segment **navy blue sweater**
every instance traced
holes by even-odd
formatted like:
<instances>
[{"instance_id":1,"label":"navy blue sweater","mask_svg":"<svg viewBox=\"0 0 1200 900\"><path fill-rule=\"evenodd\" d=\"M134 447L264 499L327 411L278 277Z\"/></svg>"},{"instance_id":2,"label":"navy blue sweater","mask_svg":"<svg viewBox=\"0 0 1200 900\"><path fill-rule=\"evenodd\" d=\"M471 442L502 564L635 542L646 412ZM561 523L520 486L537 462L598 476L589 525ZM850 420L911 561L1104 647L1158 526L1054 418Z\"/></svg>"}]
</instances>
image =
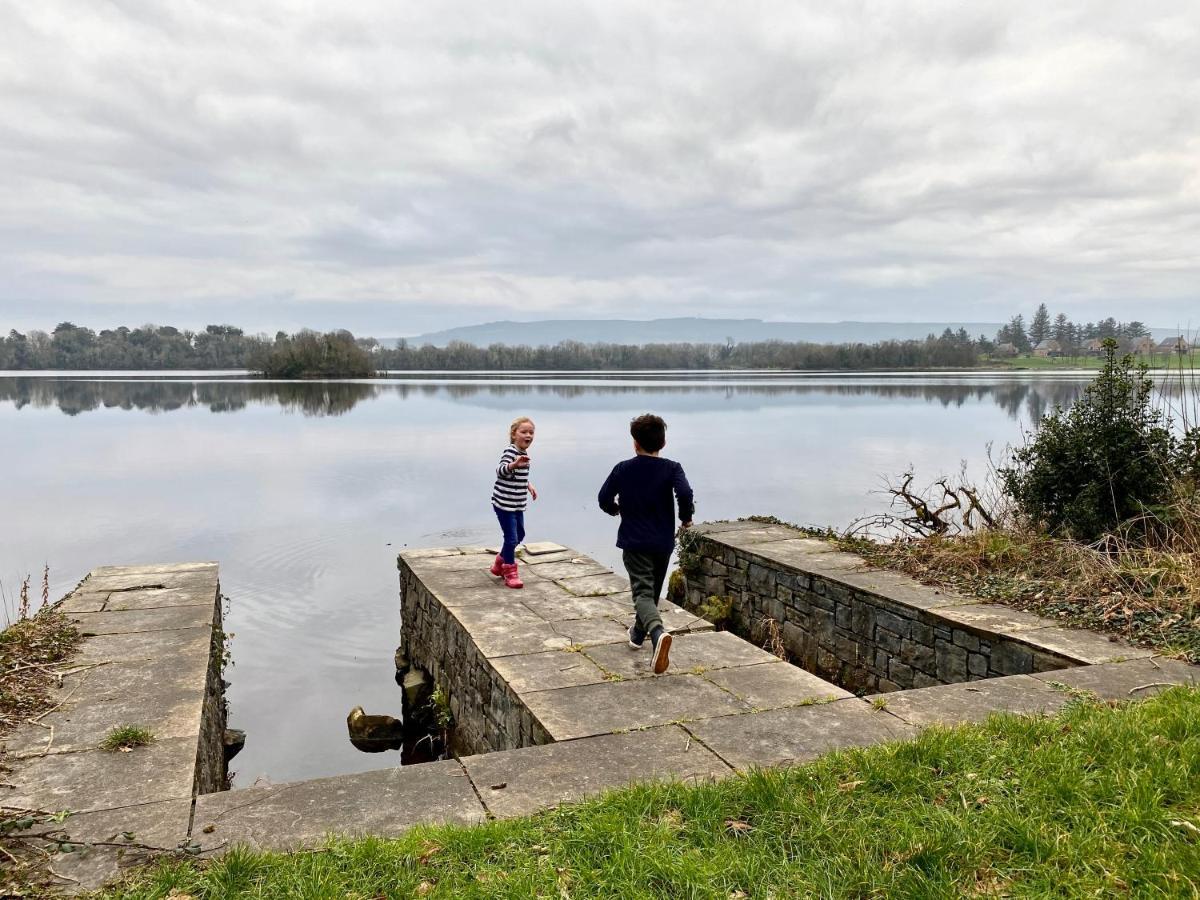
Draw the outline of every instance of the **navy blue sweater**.
<instances>
[{"instance_id":1,"label":"navy blue sweater","mask_svg":"<svg viewBox=\"0 0 1200 900\"><path fill-rule=\"evenodd\" d=\"M672 553L675 541L675 499L678 500L680 522L690 522L694 513L693 494L681 464L665 458L639 455L616 464L600 490L598 500L600 508L611 515L621 515L616 545L620 548L639 552Z\"/></svg>"}]
</instances>

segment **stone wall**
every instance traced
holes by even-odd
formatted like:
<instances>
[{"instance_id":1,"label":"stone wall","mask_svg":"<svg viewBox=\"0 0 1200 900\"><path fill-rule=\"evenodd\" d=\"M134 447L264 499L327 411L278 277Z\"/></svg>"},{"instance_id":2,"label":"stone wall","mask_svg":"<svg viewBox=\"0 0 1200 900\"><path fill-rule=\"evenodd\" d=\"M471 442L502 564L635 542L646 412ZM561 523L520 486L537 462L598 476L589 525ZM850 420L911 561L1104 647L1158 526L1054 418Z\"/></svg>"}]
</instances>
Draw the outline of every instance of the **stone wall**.
<instances>
[{"instance_id":1,"label":"stone wall","mask_svg":"<svg viewBox=\"0 0 1200 900\"><path fill-rule=\"evenodd\" d=\"M697 526L686 559L687 607L696 613L710 596L732 598L731 630L761 644L773 631L794 664L858 694L886 692L995 677L1048 671L1076 665L1079 660L1034 644L991 624L987 612L979 612L976 601L944 594L896 574L868 570L862 560L784 526L737 522ZM1029 628L1036 627L1017 610L991 617ZM976 614L963 616L964 608Z\"/></svg>"},{"instance_id":2,"label":"stone wall","mask_svg":"<svg viewBox=\"0 0 1200 900\"><path fill-rule=\"evenodd\" d=\"M225 650L220 588L218 583L215 599L210 647L196 763L195 778L197 794L206 794L228 789L228 771L224 740L227 724L227 707L225 698L223 677Z\"/></svg>"},{"instance_id":3,"label":"stone wall","mask_svg":"<svg viewBox=\"0 0 1200 900\"><path fill-rule=\"evenodd\" d=\"M402 651L411 663L429 673L435 685L447 692L454 726L450 733L450 750L458 756L550 743L551 739L533 715L521 702L513 690L478 649L465 628L455 621L451 610L436 600L401 556L399 563L402 610Z\"/></svg>"}]
</instances>

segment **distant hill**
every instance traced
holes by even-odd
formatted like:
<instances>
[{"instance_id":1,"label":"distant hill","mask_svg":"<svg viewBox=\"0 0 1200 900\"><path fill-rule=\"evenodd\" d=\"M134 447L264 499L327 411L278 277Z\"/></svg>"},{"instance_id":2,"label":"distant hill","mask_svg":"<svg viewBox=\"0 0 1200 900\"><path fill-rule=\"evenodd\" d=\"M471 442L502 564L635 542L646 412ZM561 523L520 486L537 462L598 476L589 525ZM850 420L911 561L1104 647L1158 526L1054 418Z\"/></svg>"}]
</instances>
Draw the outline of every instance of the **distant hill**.
<instances>
[{"instance_id":1,"label":"distant hill","mask_svg":"<svg viewBox=\"0 0 1200 900\"><path fill-rule=\"evenodd\" d=\"M410 345L430 344L442 347L452 341L461 341L479 346L494 344L542 346L567 341L640 345L650 343L725 343L729 338L738 343L771 340L820 343L875 343L887 340L922 339L931 333L939 334L948 327L955 331L962 326L974 337L984 334L990 337L1000 328L1000 323L929 322L925 323L851 322L826 323L772 322L755 319L710 319L694 317L647 320L547 320L528 322L502 321L443 330L406 338ZM394 343L396 339L385 339L385 343Z\"/></svg>"}]
</instances>

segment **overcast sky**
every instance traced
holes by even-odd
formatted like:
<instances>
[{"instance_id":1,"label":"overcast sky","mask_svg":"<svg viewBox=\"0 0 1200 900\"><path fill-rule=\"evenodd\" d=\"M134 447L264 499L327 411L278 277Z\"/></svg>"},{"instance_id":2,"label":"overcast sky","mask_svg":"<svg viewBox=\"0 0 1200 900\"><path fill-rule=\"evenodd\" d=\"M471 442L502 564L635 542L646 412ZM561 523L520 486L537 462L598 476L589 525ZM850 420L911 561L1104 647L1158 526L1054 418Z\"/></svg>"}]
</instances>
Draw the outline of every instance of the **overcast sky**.
<instances>
[{"instance_id":1,"label":"overcast sky","mask_svg":"<svg viewBox=\"0 0 1200 900\"><path fill-rule=\"evenodd\" d=\"M341 326L385 337L498 319L703 315L794 320L998 320L1043 302L1080 320L1106 316L1200 327L1200 4L1194 2L742 2L396 3L270 3L253 0L0 0L0 328L50 328L64 318L96 328L151 322L192 327L222 321L258 329Z\"/></svg>"}]
</instances>

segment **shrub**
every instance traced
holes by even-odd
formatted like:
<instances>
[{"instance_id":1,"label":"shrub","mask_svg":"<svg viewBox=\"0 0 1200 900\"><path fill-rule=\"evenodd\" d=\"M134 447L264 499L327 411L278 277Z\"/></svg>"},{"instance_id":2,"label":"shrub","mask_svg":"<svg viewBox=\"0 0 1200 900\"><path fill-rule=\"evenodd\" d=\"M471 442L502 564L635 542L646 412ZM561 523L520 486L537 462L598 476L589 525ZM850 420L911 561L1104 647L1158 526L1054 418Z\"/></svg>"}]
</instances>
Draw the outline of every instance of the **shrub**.
<instances>
[{"instance_id":1,"label":"shrub","mask_svg":"<svg viewBox=\"0 0 1200 900\"><path fill-rule=\"evenodd\" d=\"M1043 418L1035 437L1013 454L1013 465L999 470L1005 492L1014 499L1020 514L1055 533L1090 541L1167 500L1178 474L1179 451L1163 413L1151 405L1152 384L1143 365L1134 366L1133 356L1116 357L1116 341L1105 342L1106 361L1101 372L1069 411L1058 408Z\"/></svg>"}]
</instances>

